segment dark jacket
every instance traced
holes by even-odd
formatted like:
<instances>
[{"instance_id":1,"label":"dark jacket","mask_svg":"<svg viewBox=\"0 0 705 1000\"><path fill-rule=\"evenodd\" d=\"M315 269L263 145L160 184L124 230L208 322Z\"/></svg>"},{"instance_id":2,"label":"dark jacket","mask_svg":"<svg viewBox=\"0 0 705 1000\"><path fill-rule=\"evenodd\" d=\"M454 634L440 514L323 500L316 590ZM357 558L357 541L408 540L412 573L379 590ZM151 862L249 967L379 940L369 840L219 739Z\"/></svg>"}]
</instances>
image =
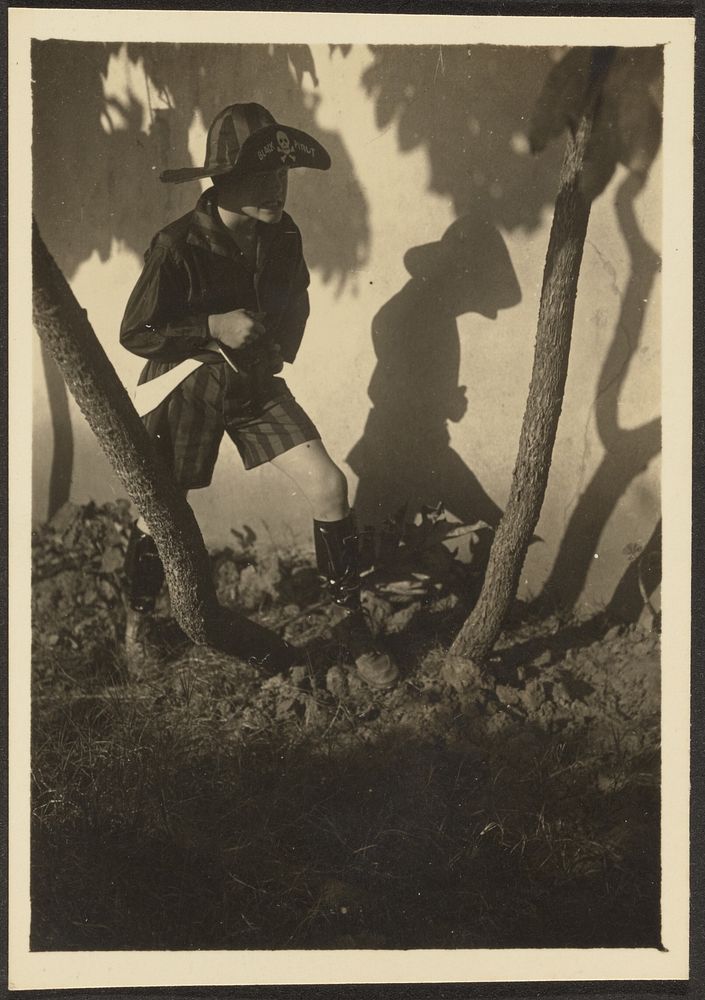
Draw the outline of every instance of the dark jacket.
<instances>
[{"instance_id":1,"label":"dark jacket","mask_svg":"<svg viewBox=\"0 0 705 1000\"><path fill-rule=\"evenodd\" d=\"M140 382L149 381L190 356L218 362L219 356L203 350L211 335L208 328L208 316L241 308L266 313L264 324L269 338L279 344L284 361L293 362L301 342L309 311L308 293L309 275L303 256L300 231L286 212L278 224L258 224L259 245L257 269L252 269L218 217L215 205L215 188L202 193L194 210L167 226L156 235L145 255L145 266L127 304L120 331L120 342L129 351L149 361L140 378Z\"/></svg>"}]
</instances>

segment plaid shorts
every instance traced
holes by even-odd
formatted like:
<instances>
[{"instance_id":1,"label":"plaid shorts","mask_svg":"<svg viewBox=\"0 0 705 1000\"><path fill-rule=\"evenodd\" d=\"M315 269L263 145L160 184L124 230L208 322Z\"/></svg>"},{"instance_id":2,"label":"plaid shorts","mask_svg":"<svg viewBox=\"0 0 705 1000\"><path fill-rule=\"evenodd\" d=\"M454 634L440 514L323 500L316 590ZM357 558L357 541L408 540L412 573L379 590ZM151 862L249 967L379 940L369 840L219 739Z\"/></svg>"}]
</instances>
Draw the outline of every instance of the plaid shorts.
<instances>
[{"instance_id":1,"label":"plaid shorts","mask_svg":"<svg viewBox=\"0 0 705 1000\"><path fill-rule=\"evenodd\" d=\"M223 433L227 433L238 449L245 468L250 469L267 462L302 443L320 438L317 429L281 378L269 377L259 385L247 375L238 375L224 364L204 364L184 380L163 403L142 419L148 433L168 462L176 480L185 489L198 489L210 484Z\"/></svg>"}]
</instances>

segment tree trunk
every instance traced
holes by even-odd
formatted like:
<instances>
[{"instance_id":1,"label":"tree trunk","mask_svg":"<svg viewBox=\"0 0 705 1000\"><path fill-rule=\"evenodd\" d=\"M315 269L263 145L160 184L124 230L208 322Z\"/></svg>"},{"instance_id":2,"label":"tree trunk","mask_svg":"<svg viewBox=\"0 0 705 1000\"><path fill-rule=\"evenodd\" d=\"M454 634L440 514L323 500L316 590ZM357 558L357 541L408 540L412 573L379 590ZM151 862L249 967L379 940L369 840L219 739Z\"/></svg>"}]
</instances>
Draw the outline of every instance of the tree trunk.
<instances>
[{"instance_id":1,"label":"tree trunk","mask_svg":"<svg viewBox=\"0 0 705 1000\"><path fill-rule=\"evenodd\" d=\"M219 605L211 576L209 560L197 522L183 494L151 442L127 394L67 282L44 243L37 226L33 222L33 313L36 330L61 372L69 388L119 478L149 526L164 566L174 617L187 636L196 644L206 644L229 654L251 656L277 665L289 658L289 647L272 633Z\"/></svg>"},{"instance_id":2,"label":"tree trunk","mask_svg":"<svg viewBox=\"0 0 705 1000\"><path fill-rule=\"evenodd\" d=\"M569 137L560 176L559 187L545 265L536 337L533 368L509 499L495 536L480 597L451 647L451 653L482 663L492 650L515 596L529 543L538 521L546 488L567 375L576 292L590 209L590 200L581 186L581 174L597 108L600 88L613 54L612 49L593 53L590 79L581 116L574 134Z\"/></svg>"}]
</instances>

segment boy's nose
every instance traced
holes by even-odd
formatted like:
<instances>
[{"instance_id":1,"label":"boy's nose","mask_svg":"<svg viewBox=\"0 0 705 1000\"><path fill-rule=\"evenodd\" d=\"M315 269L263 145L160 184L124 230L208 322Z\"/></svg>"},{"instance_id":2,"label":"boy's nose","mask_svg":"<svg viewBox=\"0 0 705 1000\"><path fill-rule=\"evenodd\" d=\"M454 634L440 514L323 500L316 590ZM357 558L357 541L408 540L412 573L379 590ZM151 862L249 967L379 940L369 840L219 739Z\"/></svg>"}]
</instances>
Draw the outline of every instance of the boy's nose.
<instances>
[{"instance_id":1,"label":"boy's nose","mask_svg":"<svg viewBox=\"0 0 705 1000\"><path fill-rule=\"evenodd\" d=\"M285 195L287 187L287 172L285 171L277 172L270 175L269 190L272 196L281 197Z\"/></svg>"}]
</instances>

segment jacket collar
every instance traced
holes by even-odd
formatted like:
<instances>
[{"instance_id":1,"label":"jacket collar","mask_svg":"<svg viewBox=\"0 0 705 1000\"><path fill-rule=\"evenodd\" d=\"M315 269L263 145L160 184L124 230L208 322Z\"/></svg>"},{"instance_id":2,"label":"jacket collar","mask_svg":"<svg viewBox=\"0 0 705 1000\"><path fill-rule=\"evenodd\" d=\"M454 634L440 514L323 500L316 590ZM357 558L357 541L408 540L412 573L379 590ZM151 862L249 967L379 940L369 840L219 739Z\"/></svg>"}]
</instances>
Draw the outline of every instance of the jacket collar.
<instances>
[{"instance_id":1,"label":"jacket collar","mask_svg":"<svg viewBox=\"0 0 705 1000\"><path fill-rule=\"evenodd\" d=\"M215 188L211 187L201 194L192 215L192 219L187 236L187 243L201 247L215 254L232 258L242 262L244 258L235 241L231 238L217 213L216 194ZM291 221L285 213L281 221L273 225L258 225L258 242L262 245L257 257L262 259L268 255L281 233L291 229Z\"/></svg>"}]
</instances>

